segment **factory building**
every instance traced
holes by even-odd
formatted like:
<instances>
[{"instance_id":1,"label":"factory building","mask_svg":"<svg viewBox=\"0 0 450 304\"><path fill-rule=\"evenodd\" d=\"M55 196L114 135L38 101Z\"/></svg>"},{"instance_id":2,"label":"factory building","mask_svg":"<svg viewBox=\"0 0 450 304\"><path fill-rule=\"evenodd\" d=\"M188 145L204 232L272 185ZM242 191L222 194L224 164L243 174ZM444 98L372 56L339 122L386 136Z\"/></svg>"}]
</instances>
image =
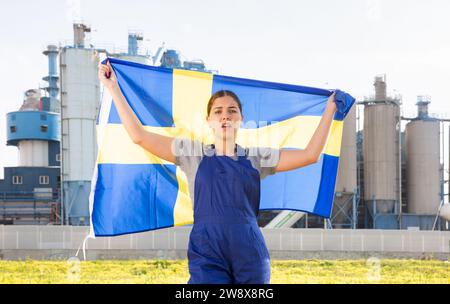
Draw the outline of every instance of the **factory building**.
<instances>
[{"instance_id":1,"label":"factory building","mask_svg":"<svg viewBox=\"0 0 450 304\"><path fill-rule=\"evenodd\" d=\"M60 125L59 102L57 98L58 92L57 56L58 51L56 46L51 45L43 52L48 58L49 74L42 79L49 83L47 87L40 89L30 89L25 92L23 104L18 111L7 113L7 145L18 147L18 166L4 168L4 179L0 181L0 224L59 224L60 205L59 201L61 180L60 175L61 156L60 151ZM47 96L41 96L43 90Z\"/></svg>"}]
</instances>

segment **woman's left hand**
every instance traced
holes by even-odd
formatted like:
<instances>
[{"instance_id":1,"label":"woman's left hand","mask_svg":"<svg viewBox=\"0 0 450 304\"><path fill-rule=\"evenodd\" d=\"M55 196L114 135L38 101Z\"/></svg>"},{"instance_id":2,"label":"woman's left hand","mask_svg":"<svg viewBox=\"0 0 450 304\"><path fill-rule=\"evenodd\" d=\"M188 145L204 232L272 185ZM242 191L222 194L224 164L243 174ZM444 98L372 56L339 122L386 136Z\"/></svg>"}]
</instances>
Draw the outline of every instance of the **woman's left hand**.
<instances>
[{"instance_id":1,"label":"woman's left hand","mask_svg":"<svg viewBox=\"0 0 450 304\"><path fill-rule=\"evenodd\" d=\"M333 111L334 113L337 109L337 106L335 100L335 96L336 92L333 92L328 99L327 103L327 107L331 108Z\"/></svg>"}]
</instances>

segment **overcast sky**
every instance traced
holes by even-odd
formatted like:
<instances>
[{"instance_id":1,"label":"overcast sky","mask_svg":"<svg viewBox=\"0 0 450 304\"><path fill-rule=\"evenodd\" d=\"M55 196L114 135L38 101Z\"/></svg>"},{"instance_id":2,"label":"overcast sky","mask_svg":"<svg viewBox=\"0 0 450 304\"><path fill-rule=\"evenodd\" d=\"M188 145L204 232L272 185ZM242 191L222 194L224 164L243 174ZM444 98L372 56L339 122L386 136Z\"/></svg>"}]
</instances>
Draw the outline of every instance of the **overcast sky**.
<instances>
[{"instance_id":1,"label":"overcast sky","mask_svg":"<svg viewBox=\"0 0 450 304\"><path fill-rule=\"evenodd\" d=\"M47 44L72 43L73 36L72 25L74 20L81 20L92 26L91 43L97 46L111 45L126 48L128 30L141 30L146 38L145 44L153 53L164 41L167 47L179 50L185 59L203 59L208 68L218 70L219 74L326 88L341 88L359 99L373 93L373 77L378 74L386 74L389 93L403 95L403 115L415 115L416 95L431 95L430 112L450 117L449 93L450 83L450 0L416 0L322 0L310 1L216 0L162 1L115 0L105 1L17 0L0 2L0 66L2 70L0 77L2 95L0 105L0 178L3 178L3 167L17 165L17 148L6 146L6 112L18 110L23 100L24 91L44 84L41 78L47 74L47 59L42 53Z\"/></svg>"}]
</instances>

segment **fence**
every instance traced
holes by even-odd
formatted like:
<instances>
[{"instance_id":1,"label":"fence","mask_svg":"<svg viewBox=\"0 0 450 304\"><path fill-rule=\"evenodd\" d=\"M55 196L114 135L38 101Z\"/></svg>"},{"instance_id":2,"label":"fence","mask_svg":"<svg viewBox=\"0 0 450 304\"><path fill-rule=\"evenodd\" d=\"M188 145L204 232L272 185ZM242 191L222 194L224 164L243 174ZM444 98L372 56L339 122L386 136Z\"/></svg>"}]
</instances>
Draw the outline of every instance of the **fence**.
<instances>
[{"instance_id":1,"label":"fence","mask_svg":"<svg viewBox=\"0 0 450 304\"><path fill-rule=\"evenodd\" d=\"M397 230L359 230L337 229L332 230L318 229L287 229L262 229L268 249L272 252L281 251L285 252L292 251L339 251L362 252L393 252L416 253L450 253L450 231L419 231ZM54 250L61 249L76 250L82 242L88 231L88 227L72 226L32 226L0 225L0 250ZM112 237L100 237L88 240L86 249L107 250L186 250L191 227L186 226Z\"/></svg>"}]
</instances>

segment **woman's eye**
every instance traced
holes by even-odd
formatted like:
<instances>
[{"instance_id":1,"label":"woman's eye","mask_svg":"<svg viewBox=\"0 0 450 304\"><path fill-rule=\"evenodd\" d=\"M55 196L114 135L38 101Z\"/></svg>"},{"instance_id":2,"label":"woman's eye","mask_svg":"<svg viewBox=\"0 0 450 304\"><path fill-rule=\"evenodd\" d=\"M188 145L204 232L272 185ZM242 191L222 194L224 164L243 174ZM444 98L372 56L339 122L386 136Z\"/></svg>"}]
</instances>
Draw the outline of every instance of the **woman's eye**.
<instances>
[{"instance_id":1,"label":"woman's eye","mask_svg":"<svg viewBox=\"0 0 450 304\"><path fill-rule=\"evenodd\" d=\"M220 112L222 111L216 111L213 113L218 114L222 113Z\"/></svg>"}]
</instances>

